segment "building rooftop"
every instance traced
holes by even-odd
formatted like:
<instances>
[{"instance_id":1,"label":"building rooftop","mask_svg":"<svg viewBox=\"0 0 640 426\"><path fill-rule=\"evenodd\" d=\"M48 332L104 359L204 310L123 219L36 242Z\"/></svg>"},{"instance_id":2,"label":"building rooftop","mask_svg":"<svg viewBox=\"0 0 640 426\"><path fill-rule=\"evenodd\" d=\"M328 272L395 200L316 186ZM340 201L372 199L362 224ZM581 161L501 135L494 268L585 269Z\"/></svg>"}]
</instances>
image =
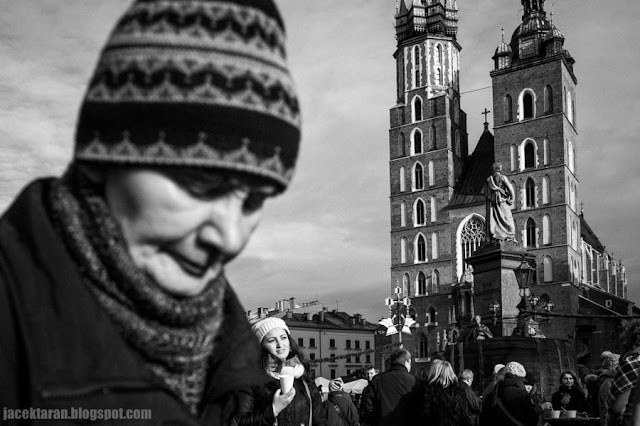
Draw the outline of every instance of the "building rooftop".
<instances>
[{"instance_id":1,"label":"building rooftop","mask_svg":"<svg viewBox=\"0 0 640 426\"><path fill-rule=\"evenodd\" d=\"M352 316L344 312L334 310L332 311L322 311L315 314L307 313L279 312L268 316L275 316L283 319L289 327L302 328L324 329L354 331L363 331L374 332L379 325L368 322L359 314Z\"/></svg>"}]
</instances>

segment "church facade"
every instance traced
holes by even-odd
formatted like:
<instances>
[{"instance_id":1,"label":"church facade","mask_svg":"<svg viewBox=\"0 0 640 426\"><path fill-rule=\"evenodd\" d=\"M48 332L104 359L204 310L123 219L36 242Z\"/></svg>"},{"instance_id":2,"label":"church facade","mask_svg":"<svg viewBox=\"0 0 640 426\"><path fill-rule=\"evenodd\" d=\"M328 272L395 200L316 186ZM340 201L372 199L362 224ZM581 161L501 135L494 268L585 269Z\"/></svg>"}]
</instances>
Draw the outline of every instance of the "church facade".
<instances>
[{"instance_id":1,"label":"church facade","mask_svg":"<svg viewBox=\"0 0 640 426\"><path fill-rule=\"evenodd\" d=\"M516 194L512 212L516 227L516 241L536 258L532 292L539 298L535 309L542 312L549 301L555 305L554 313L574 315L540 322L540 330L548 337L573 339L579 360L596 362L600 351L612 348L621 323L618 318L594 319L588 315L630 315L635 307L626 299L627 281L624 267L610 256L585 220L580 204L578 117L576 113L576 78L573 59L564 46L564 36L552 23L544 9L544 0L522 0L523 17L509 41L503 40L494 53L494 70L489 70L492 80L494 121L492 135L488 123L473 152L469 154L465 114L462 110L459 79L458 6L456 0L411 0L410 6L399 0L395 16L397 47L396 53L397 103L390 111L390 130L391 288L400 287L403 296L412 299L407 314L415 319L418 326L404 344L413 352L417 368L442 352L446 346L464 337L474 315L480 315L490 327L492 313L487 306L475 306L473 273L465 261L485 240L486 201L483 187L494 163L500 163Z\"/></svg>"}]
</instances>

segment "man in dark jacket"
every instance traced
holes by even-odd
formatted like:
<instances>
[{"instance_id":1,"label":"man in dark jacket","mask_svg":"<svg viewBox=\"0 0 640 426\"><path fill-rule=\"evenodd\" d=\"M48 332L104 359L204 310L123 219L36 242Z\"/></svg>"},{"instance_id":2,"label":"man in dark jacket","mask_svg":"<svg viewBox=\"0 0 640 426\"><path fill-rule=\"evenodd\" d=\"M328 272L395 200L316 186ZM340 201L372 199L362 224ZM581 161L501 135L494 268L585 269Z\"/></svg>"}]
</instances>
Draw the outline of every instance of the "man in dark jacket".
<instances>
[{"instance_id":1,"label":"man in dark jacket","mask_svg":"<svg viewBox=\"0 0 640 426\"><path fill-rule=\"evenodd\" d=\"M350 395L342 390L343 382L341 378L331 380L329 387L329 392L327 400L323 402L327 420L327 425L334 426L355 426L359 425L359 416L358 411Z\"/></svg>"},{"instance_id":2,"label":"man in dark jacket","mask_svg":"<svg viewBox=\"0 0 640 426\"><path fill-rule=\"evenodd\" d=\"M62 178L41 179L28 186L0 220L0 402L6 409L64 409L68 415L87 413L119 423L142 416L148 424L225 425L235 416L239 388L264 382L264 371L260 368L259 347L239 303L224 274L224 266L241 252L259 222L264 200L285 190L293 173L300 138L298 101L286 63L284 25L273 0L250 2L242 0L136 0L118 21L101 55L79 112L73 161Z\"/></svg>"},{"instance_id":3,"label":"man in dark jacket","mask_svg":"<svg viewBox=\"0 0 640 426\"><path fill-rule=\"evenodd\" d=\"M410 425L415 423L419 418L416 410L418 406L417 399L422 386L422 380L411 373L411 355L406 349L398 349L391 354L390 359L391 366L389 370L374 377L370 383L371 391L363 400L364 407L362 421L372 425L383 426Z\"/></svg>"},{"instance_id":4,"label":"man in dark jacket","mask_svg":"<svg viewBox=\"0 0 640 426\"><path fill-rule=\"evenodd\" d=\"M472 383L473 383L474 375L472 371L468 369L464 369L460 374L460 379L461 387L464 391L469 406L470 424L473 426L478 426L479 422L479 416L481 409L482 404L481 400L471 387Z\"/></svg>"}]
</instances>

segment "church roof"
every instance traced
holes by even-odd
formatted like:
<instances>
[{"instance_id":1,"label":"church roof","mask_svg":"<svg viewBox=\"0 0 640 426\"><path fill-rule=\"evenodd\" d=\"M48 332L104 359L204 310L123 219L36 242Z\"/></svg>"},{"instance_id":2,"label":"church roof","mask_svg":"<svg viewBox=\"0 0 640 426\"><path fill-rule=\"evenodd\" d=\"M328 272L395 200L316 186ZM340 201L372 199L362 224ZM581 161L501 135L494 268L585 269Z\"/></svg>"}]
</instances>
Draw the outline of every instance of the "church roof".
<instances>
[{"instance_id":1,"label":"church roof","mask_svg":"<svg viewBox=\"0 0 640 426\"><path fill-rule=\"evenodd\" d=\"M602 253L605 251L605 248L593 231L587 223L585 219L583 214L580 215L581 227L581 232L583 240L590 245L599 252Z\"/></svg>"},{"instance_id":2,"label":"church roof","mask_svg":"<svg viewBox=\"0 0 640 426\"><path fill-rule=\"evenodd\" d=\"M472 154L465 159L463 169L460 177L454 188L454 193L447 208L452 208L472 204L485 203L485 198L482 192L486 179L491 173L491 169L495 159L494 148L494 137L487 128L481 136L475 149Z\"/></svg>"}]
</instances>

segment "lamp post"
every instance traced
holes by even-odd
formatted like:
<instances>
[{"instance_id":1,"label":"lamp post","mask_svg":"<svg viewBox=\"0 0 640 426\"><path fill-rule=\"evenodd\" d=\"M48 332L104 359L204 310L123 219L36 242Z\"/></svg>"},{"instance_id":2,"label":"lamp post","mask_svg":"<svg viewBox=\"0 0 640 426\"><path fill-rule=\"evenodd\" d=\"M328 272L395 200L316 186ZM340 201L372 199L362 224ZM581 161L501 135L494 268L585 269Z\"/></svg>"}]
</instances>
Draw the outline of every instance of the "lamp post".
<instances>
[{"instance_id":1,"label":"lamp post","mask_svg":"<svg viewBox=\"0 0 640 426\"><path fill-rule=\"evenodd\" d=\"M385 303L388 307L390 312L390 318L386 318L379 321L379 324L387 327L386 337L398 333L399 335L399 339L400 347L402 347L402 333L412 334L410 328L415 322L409 315L409 308L411 304L411 299L407 296L401 299L402 291L397 281L394 291L395 299L391 297L385 299ZM406 310L406 316L401 314L401 309L403 306ZM393 314L394 305L396 309L396 315Z\"/></svg>"},{"instance_id":2,"label":"lamp post","mask_svg":"<svg viewBox=\"0 0 640 426\"><path fill-rule=\"evenodd\" d=\"M534 319L529 318L530 314L526 311L530 311L531 306L537 304L540 299L536 296L531 294L530 284L533 276L534 268L532 268L523 256L521 264L514 271L519 288L519 293L521 300L517 307L519 311L517 322L517 326L521 331L521 336L530 337L529 326L532 325L536 325Z\"/></svg>"}]
</instances>

